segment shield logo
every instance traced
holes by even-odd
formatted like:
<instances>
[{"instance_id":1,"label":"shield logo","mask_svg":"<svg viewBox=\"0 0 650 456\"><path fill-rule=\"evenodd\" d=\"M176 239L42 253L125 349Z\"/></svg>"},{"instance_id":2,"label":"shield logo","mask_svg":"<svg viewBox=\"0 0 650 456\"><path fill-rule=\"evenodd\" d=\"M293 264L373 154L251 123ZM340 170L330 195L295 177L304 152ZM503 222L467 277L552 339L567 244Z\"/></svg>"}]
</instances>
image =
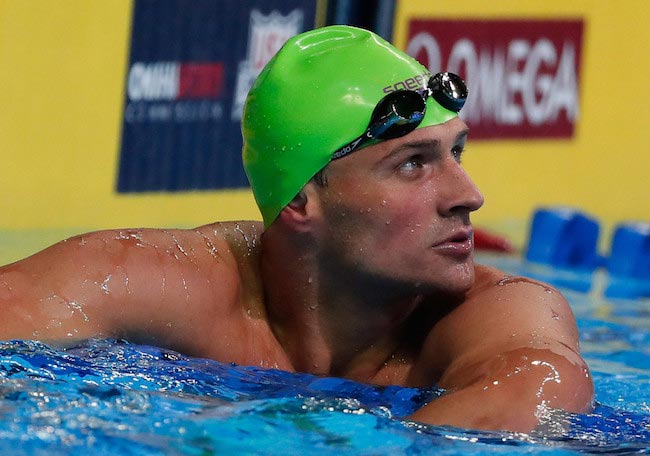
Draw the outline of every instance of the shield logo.
<instances>
[{"instance_id":1,"label":"shield logo","mask_svg":"<svg viewBox=\"0 0 650 456\"><path fill-rule=\"evenodd\" d=\"M275 10L268 15L263 14L254 8L251 12L247 50L247 59L239 63L237 81L231 115L232 120L240 120L246 97L256 78L264 67L288 39L302 31L304 16L303 11L296 9L285 16Z\"/></svg>"}]
</instances>

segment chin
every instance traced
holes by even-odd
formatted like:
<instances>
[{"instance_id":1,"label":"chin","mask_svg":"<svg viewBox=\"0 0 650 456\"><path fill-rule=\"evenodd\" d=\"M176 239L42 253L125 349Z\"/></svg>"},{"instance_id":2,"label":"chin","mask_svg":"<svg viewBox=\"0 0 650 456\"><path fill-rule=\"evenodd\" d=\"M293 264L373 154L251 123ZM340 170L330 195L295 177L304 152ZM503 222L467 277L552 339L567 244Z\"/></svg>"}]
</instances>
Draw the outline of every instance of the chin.
<instances>
[{"instance_id":1,"label":"chin","mask_svg":"<svg viewBox=\"0 0 650 456\"><path fill-rule=\"evenodd\" d=\"M473 261L469 261L454 265L448 270L446 274L439 276L434 287L437 291L452 295L462 295L469 291L473 285L475 280L475 273Z\"/></svg>"}]
</instances>

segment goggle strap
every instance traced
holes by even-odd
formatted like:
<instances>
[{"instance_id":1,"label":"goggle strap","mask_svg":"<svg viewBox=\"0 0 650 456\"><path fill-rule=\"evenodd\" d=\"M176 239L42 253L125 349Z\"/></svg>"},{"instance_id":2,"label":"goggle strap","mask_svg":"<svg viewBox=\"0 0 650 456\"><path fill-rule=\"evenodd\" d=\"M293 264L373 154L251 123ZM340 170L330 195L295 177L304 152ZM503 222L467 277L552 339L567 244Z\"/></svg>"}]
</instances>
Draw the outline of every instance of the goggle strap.
<instances>
[{"instance_id":1,"label":"goggle strap","mask_svg":"<svg viewBox=\"0 0 650 456\"><path fill-rule=\"evenodd\" d=\"M335 152L332 157L332 160L340 158L345 156L354 151L364 138L370 138L367 131L347 145L340 149Z\"/></svg>"}]
</instances>

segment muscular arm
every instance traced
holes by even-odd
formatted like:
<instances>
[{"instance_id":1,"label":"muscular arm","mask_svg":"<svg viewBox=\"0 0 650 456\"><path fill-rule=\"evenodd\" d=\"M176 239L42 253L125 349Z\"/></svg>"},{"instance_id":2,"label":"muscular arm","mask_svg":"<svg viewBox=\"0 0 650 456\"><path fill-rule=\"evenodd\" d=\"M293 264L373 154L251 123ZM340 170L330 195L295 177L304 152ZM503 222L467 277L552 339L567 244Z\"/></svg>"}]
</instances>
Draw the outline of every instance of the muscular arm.
<instances>
[{"instance_id":1,"label":"muscular arm","mask_svg":"<svg viewBox=\"0 0 650 456\"><path fill-rule=\"evenodd\" d=\"M412 418L423 422L489 430L504 430L528 432L552 416L551 412L556 409L579 413L591 410L593 395L593 385L587 366L579 355L578 336L574 318L569 305L559 292L536 282L514 278L500 281L492 280L490 284L470 295L469 299L442 320L426 342L426 356L440 361L432 364L431 377L438 369L439 386L448 390L447 394L417 411Z\"/></svg>"},{"instance_id":2,"label":"muscular arm","mask_svg":"<svg viewBox=\"0 0 650 456\"><path fill-rule=\"evenodd\" d=\"M194 334L208 334L228 315L220 315L236 302L239 290L238 271L228 243L206 227L198 230L126 230L97 232L71 238L26 259L0 268L0 339L18 338L65 341L97 336L129 338L136 341L155 343L190 352L200 351L199 340Z\"/></svg>"}]
</instances>

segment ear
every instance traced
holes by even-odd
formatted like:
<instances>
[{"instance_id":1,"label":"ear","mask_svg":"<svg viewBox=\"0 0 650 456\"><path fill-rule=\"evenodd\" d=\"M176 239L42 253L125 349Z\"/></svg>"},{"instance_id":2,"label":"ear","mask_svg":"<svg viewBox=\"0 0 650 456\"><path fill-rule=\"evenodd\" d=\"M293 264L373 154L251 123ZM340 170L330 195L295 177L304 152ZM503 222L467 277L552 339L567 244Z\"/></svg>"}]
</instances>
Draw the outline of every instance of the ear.
<instances>
[{"instance_id":1,"label":"ear","mask_svg":"<svg viewBox=\"0 0 650 456\"><path fill-rule=\"evenodd\" d=\"M312 230L317 212L317 205L315 202L315 196L306 186L298 193L288 205L283 208L279 215L284 225L297 232L308 232Z\"/></svg>"}]
</instances>

